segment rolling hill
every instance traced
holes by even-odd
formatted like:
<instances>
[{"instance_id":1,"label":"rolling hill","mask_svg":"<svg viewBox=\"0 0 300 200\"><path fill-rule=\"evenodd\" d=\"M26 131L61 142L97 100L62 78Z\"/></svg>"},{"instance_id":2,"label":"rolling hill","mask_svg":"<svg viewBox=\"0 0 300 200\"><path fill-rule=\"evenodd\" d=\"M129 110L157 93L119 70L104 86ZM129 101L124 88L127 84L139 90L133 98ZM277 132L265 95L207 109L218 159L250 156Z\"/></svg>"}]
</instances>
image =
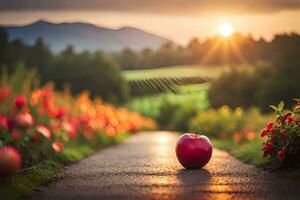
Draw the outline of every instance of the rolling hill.
<instances>
[{"instance_id":1,"label":"rolling hill","mask_svg":"<svg viewBox=\"0 0 300 200\"><path fill-rule=\"evenodd\" d=\"M66 48L67 44L72 44L77 51L88 50L94 51L99 49L110 52L114 52L119 51L127 47L138 50L148 47L153 48L157 48L168 40L164 38L144 31L136 28L129 27L125 27L118 29L112 29L101 27L91 24L78 22L70 23L53 23L41 20L34 23L23 26L4 26L5 29L8 34L9 40L21 39L28 44L33 44L37 38L41 37L53 52L58 52Z\"/></svg>"}]
</instances>

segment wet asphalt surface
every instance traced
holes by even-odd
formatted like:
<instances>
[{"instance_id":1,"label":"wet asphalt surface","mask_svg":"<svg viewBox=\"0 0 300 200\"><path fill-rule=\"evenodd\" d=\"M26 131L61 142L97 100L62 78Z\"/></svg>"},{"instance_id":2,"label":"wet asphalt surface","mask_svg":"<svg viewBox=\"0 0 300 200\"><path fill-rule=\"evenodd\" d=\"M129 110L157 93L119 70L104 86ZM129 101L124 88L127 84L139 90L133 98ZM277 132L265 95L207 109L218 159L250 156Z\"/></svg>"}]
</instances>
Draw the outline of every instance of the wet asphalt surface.
<instances>
[{"instance_id":1,"label":"wet asphalt surface","mask_svg":"<svg viewBox=\"0 0 300 200\"><path fill-rule=\"evenodd\" d=\"M267 199L300 200L300 185L299 181L283 178L249 165L243 163L230 156L226 152L214 149L213 156L210 162L203 169L197 170L185 170L178 162L175 153L175 143L179 136L177 134L169 132L142 132L130 138L121 144L104 149L96 154L66 168L59 174L59 178L46 186L42 186L24 199L49 200L106 200L125 199L132 200L139 199L146 200L150 199L159 200L203 200L210 199L214 200L241 199Z\"/></svg>"}]
</instances>

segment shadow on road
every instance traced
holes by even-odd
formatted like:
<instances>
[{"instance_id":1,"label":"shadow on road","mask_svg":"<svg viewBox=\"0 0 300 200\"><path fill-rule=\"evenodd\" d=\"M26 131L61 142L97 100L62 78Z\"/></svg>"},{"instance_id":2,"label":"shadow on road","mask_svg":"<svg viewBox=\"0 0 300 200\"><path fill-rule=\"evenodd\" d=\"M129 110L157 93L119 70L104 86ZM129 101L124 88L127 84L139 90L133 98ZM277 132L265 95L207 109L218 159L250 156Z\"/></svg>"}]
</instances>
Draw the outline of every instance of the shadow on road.
<instances>
[{"instance_id":1,"label":"shadow on road","mask_svg":"<svg viewBox=\"0 0 300 200\"><path fill-rule=\"evenodd\" d=\"M178 171L176 175L177 179L185 186L191 186L200 185L207 182L211 179L212 175L211 174L208 170L204 169L182 169Z\"/></svg>"}]
</instances>

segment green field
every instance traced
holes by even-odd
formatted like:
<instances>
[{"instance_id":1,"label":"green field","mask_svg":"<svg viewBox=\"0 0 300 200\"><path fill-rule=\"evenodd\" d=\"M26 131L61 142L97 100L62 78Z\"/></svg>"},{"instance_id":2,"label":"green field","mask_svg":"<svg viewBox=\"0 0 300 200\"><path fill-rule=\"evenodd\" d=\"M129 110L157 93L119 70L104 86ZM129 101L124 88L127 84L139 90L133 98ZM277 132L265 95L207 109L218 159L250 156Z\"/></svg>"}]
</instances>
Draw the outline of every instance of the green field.
<instances>
[{"instance_id":1,"label":"green field","mask_svg":"<svg viewBox=\"0 0 300 200\"><path fill-rule=\"evenodd\" d=\"M166 101L177 103L192 103L200 110L207 108L209 105L207 98L207 91L209 87L209 82L202 84L192 84L188 85L178 86L176 94L171 92L169 92L152 95L136 97L133 97L126 106L131 110L140 112L144 115L154 118L159 115L159 109L162 104ZM160 78L164 77L168 78L173 77L182 77L201 76L205 77L214 78L218 77L222 72L226 70L224 67L207 66L193 65L186 65L182 66L175 66L167 67L156 69L134 70L129 70L123 72L127 80L136 80L154 78Z\"/></svg>"},{"instance_id":2,"label":"green field","mask_svg":"<svg viewBox=\"0 0 300 200\"><path fill-rule=\"evenodd\" d=\"M160 68L156 69L134 70L127 70L123 71L123 75L125 76L127 80L132 80L146 78L170 77L182 77L197 76L201 76L213 78L217 77L227 68L220 66L214 66L194 65L182 65L178 66L173 66Z\"/></svg>"},{"instance_id":3,"label":"green field","mask_svg":"<svg viewBox=\"0 0 300 200\"><path fill-rule=\"evenodd\" d=\"M130 110L137 111L143 114L144 115L155 118L159 113L159 108L162 103L166 101L177 103L193 102L194 105L200 109L198 110L204 109L208 107L207 94L207 89L209 85L207 84L197 84L193 85L181 86L179 88L179 92L180 93L176 94L169 92L155 95L138 97L132 98L127 105L127 106Z\"/></svg>"}]
</instances>

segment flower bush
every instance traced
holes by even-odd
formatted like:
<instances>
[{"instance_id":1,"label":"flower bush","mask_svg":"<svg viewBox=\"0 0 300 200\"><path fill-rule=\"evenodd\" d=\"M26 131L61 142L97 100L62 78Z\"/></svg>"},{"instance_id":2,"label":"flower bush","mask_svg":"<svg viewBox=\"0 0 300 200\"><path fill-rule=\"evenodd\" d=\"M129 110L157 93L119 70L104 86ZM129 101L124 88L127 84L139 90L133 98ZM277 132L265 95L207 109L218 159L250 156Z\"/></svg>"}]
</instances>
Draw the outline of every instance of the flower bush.
<instances>
[{"instance_id":1,"label":"flower bush","mask_svg":"<svg viewBox=\"0 0 300 200\"><path fill-rule=\"evenodd\" d=\"M300 99L296 99L297 105L290 111L284 112L284 103L281 101L277 107L271 106L276 112L276 121L268 123L266 127L261 131L261 137L265 138L262 144L263 146L263 155L269 159L270 162L276 166L290 165L299 164L300 162L300 121L299 117L300 109Z\"/></svg>"},{"instance_id":2,"label":"flower bush","mask_svg":"<svg viewBox=\"0 0 300 200\"><path fill-rule=\"evenodd\" d=\"M26 167L52 156L62 151L66 143L79 143L83 141L87 141L93 144L97 143L100 135L105 135L112 138L124 132L135 132L144 128L153 129L156 125L153 120L146 118L135 112L131 112L124 108L117 108L110 104L104 103L100 98L91 99L88 92L83 92L75 98L71 94L68 90L61 92L55 91L52 84L48 84L43 87L37 87L36 81L32 77L24 77L24 73L17 72L9 78L4 72L1 79L0 92L0 166L0 176L13 175L11 171L5 172L10 166L17 170L21 167L20 163L22 158L22 166Z\"/></svg>"},{"instance_id":3,"label":"flower bush","mask_svg":"<svg viewBox=\"0 0 300 200\"><path fill-rule=\"evenodd\" d=\"M190 131L194 132L194 131L205 134L216 139L222 139L233 140L238 143L246 141L250 141L258 138L257 136L259 131L269 117L261 115L259 109L255 108L245 111L241 108L237 108L233 110L225 105L218 109L210 109L206 111L201 111L190 121L189 126Z\"/></svg>"}]
</instances>

